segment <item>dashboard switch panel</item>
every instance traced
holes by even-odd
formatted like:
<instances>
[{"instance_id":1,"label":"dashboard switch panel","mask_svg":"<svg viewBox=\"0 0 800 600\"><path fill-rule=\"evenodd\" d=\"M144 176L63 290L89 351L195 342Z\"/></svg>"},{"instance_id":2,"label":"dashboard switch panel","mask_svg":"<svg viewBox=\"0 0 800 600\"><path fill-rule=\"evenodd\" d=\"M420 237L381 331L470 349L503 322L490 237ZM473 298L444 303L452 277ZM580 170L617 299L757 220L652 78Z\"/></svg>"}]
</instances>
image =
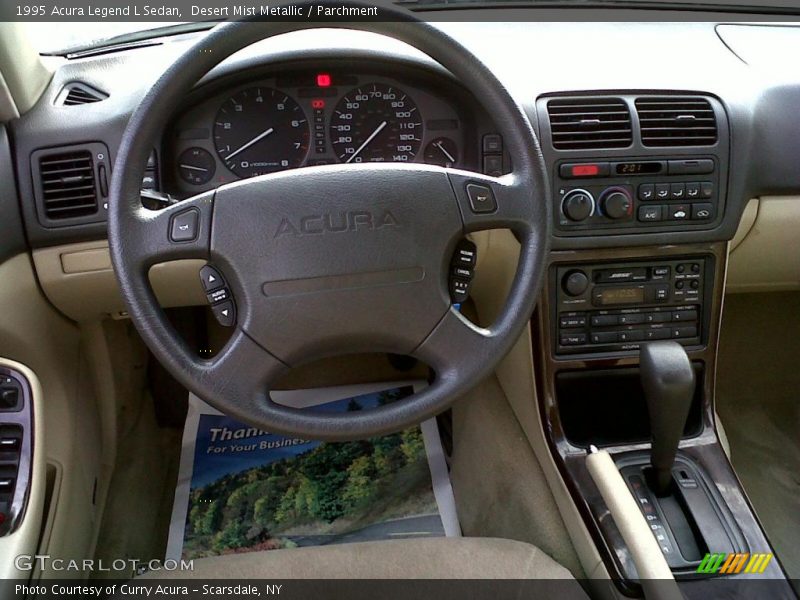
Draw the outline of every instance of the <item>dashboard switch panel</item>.
<instances>
[{"instance_id":1,"label":"dashboard switch panel","mask_svg":"<svg viewBox=\"0 0 800 600\"><path fill-rule=\"evenodd\" d=\"M624 263L564 265L555 266L551 271L552 287L555 293L553 324L556 355L638 350L640 343L654 340L673 339L687 346L697 346L704 342L707 325L705 310L707 289L713 283L713 261L709 256Z\"/></svg>"},{"instance_id":2,"label":"dashboard switch panel","mask_svg":"<svg viewBox=\"0 0 800 600\"><path fill-rule=\"evenodd\" d=\"M15 370L0 366L0 399L4 400L0 408L0 537L13 533L24 515L32 473L33 431L33 419L31 389L27 379Z\"/></svg>"}]
</instances>

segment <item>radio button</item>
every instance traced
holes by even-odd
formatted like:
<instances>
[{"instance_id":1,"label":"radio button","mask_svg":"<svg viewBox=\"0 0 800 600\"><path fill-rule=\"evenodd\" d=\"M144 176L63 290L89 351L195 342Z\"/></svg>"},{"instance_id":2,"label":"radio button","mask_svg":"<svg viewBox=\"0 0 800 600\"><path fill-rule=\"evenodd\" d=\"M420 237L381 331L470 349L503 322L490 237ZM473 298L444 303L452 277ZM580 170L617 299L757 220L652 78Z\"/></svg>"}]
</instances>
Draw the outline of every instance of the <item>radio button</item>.
<instances>
[{"instance_id":1,"label":"radio button","mask_svg":"<svg viewBox=\"0 0 800 600\"><path fill-rule=\"evenodd\" d=\"M591 344L604 344L613 343L617 342L619 337L617 332L600 332L596 333L591 333Z\"/></svg>"},{"instance_id":2,"label":"radio button","mask_svg":"<svg viewBox=\"0 0 800 600\"><path fill-rule=\"evenodd\" d=\"M617 325L619 322L619 317L616 315L600 315L596 316L591 316L591 325L596 327L613 326Z\"/></svg>"},{"instance_id":3,"label":"radio button","mask_svg":"<svg viewBox=\"0 0 800 600\"><path fill-rule=\"evenodd\" d=\"M671 186L667 183L660 183L655 185L655 194L658 199L664 200L669 199L671 191Z\"/></svg>"},{"instance_id":4,"label":"radio button","mask_svg":"<svg viewBox=\"0 0 800 600\"><path fill-rule=\"evenodd\" d=\"M586 344L586 340L587 338L585 333L571 333L567 334L562 334L559 341L562 346L569 346L582 345Z\"/></svg>"},{"instance_id":5,"label":"radio button","mask_svg":"<svg viewBox=\"0 0 800 600\"><path fill-rule=\"evenodd\" d=\"M645 336L644 331L640 330L634 330L630 331L623 331L619 332L619 342L632 342L643 341Z\"/></svg>"},{"instance_id":6,"label":"radio button","mask_svg":"<svg viewBox=\"0 0 800 600\"><path fill-rule=\"evenodd\" d=\"M671 313L667 312L659 312L655 313L649 313L645 314L645 323L661 323L670 322L672 319Z\"/></svg>"},{"instance_id":7,"label":"radio button","mask_svg":"<svg viewBox=\"0 0 800 600\"><path fill-rule=\"evenodd\" d=\"M564 316L560 317L559 323L561 328L578 328L585 327L587 322L586 316L580 315L582 316Z\"/></svg>"},{"instance_id":8,"label":"radio button","mask_svg":"<svg viewBox=\"0 0 800 600\"><path fill-rule=\"evenodd\" d=\"M655 195L655 185L651 183L647 184L640 184L638 188L638 196L640 200L645 201L654 199Z\"/></svg>"},{"instance_id":9,"label":"radio button","mask_svg":"<svg viewBox=\"0 0 800 600\"><path fill-rule=\"evenodd\" d=\"M672 321L697 321L698 317L697 311L691 310L686 311L676 311L672 313Z\"/></svg>"},{"instance_id":10,"label":"radio button","mask_svg":"<svg viewBox=\"0 0 800 600\"><path fill-rule=\"evenodd\" d=\"M693 326L685 326L683 327L677 327L672 330L672 338L689 338L697 336L697 327Z\"/></svg>"},{"instance_id":11,"label":"radio button","mask_svg":"<svg viewBox=\"0 0 800 600\"><path fill-rule=\"evenodd\" d=\"M670 274L671 269L667 266L660 267L653 267L652 274L654 279L668 278Z\"/></svg>"},{"instance_id":12,"label":"radio button","mask_svg":"<svg viewBox=\"0 0 800 600\"><path fill-rule=\"evenodd\" d=\"M619 317L619 323L623 325L627 325L644 323L644 315L640 313L635 314L621 314Z\"/></svg>"},{"instance_id":13,"label":"radio button","mask_svg":"<svg viewBox=\"0 0 800 600\"><path fill-rule=\"evenodd\" d=\"M662 328L658 329L650 329L645 332L645 339L650 340L658 340L669 339L671 336L671 330L666 328Z\"/></svg>"},{"instance_id":14,"label":"radio button","mask_svg":"<svg viewBox=\"0 0 800 600\"><path fill-rule=\"evenodd\" d=\"M657 285L654 290L654 302L663 302L669 300L670 290L669 285Z\"/></svg>"}]
</instances>

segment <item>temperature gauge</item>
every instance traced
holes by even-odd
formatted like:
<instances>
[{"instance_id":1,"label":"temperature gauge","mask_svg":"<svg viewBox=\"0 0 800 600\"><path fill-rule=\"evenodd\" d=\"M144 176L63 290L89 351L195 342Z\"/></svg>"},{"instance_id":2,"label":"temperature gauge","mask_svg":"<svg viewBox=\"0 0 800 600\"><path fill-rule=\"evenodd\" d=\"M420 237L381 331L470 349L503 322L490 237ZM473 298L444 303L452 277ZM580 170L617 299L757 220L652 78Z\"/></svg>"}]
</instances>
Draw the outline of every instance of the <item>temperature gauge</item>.
<instances>
[{"instance_id":1,"label":"temperature gauge","mask_svg":"<svg viewBox=\"0 0 800 600\"><path fill-rule=\"evenodd\" d=\"M440 137L429 142L424 151L424 159L425 163L446 167L452 167L456 165L458 161L458 151L455 142L449 138L444 137Z\"/></svg>"},{"instance_id":2,"label":"temperature gauge","mask_svg":"<svg viewBox=\"0 0 800 600\"><path fill-rule=\"evenodd\" d=\"M186 182L193 185L202 185L209 182L215 173L216 166L216 162L213 156L207 151L198 147L192 147L183 152L178 159L178 171L181 178Z\"/></svg>"}]
</instances>

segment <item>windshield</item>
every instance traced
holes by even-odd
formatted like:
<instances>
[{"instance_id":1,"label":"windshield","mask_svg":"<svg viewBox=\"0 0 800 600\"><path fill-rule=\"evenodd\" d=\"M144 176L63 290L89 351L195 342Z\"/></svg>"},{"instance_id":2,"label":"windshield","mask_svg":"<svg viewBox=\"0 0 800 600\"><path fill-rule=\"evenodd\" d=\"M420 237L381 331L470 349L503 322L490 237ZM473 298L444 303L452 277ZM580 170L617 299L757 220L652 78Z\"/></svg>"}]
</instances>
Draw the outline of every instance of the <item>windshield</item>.
<instances>
[{"instance_id":1,"label":"windshield","mask_svg":"<svg viewBox=\"0 0 800 600\"><path fill-rule=\"evenodd\" d=\"M99 22L26 22L30 37L36 49L43 54L61 54L123 40L120 36L142 39L173 33L191 26L189 21L176 22L124 21L103 20ZM673 9L703 11L723 11L744 12L752 15L765 14L800 14L800 8L795 0L574 0L555 0L564 7L585 8L599 7L610 8L629 5L639 8ZM533 5L544 2L551 6L554 0L394 0L394 4L416 11L450 9L467 7L474 9L500 4L507 6ZM201 20L195 17L195 25L210 27L213 23L205 17ZM227 4L223 1L214 4Z\"/></svg>"},{"instance_id":2,"label":"windshield","mask_svg":"<svg viewBox=\"0 0 800 600\"><path fill-rule=\"evenodd\" d=\"M67 24L55 22L37 22L35 23L25 23L29 38L38 52L42 54L56 54L75 49L81 49L101 44L105 41L123 35L138 32L146 32L180 24L176 22L72 22Z\"/></svg>"}]
</instances>

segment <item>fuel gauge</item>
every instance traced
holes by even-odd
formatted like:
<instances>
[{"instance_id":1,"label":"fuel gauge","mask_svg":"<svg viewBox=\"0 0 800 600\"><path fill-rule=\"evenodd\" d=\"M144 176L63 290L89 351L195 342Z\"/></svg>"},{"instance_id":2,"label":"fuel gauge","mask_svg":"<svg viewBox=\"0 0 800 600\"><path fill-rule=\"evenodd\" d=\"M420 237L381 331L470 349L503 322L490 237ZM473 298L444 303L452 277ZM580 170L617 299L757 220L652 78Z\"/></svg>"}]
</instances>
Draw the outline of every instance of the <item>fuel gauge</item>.
<instances>
[{"instance_id":1,"label":"fuel gauge","mask_svg":"<svg viewBox=\"0 0 800 600\"><path fill-rule=\"evenodd\" d=\"M184 181L193 185L202 185L210 181L215 172L216 166L216 162L213 156L207 151L198 147L193 147L184 151L178 158L178 170L179 174Z\"/></svg>"},{"instance_id":2,"label":"fuel gauge","mask_svg":"<svg viewBox=\"0 0 800 600\"><path fill-rule=\"evenodd\" d=\"M424 151L424 159L425 163L446 167L452 167L456 165L458 161L458 152L456 144L452 139L445 137L440 137L429 142Z\"/></svg>"}]
</instances>

